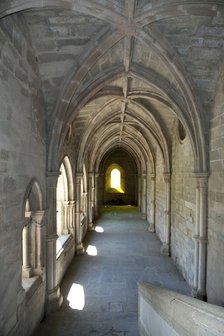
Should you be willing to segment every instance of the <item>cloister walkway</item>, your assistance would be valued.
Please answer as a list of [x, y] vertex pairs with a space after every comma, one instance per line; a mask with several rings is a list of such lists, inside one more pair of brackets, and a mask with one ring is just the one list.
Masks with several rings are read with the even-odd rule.
[[178, 271], [170, 258], [160, 254], [161, 244], [155, 234], [149, 233], [147, 229], [147, 222], [141, 219], [141, 216], [136, 207], [126, 206], [119, 207], [104, 207], [102, 215], [96, 223], [96, 230], [88, 233], [85, 241], [86, 251], [85, 255], [75, 257], [62, 283], [61, 289], [64, 297], [63, 305], [60, 310], [49, 315], [40, 325], [35, 335], [40, 336], [130, 336], [138, 336], [137, 308], [138, 304], [137, 295], [137, 282], [150, 282], [186, 294], [190, 294], [190, 289]]

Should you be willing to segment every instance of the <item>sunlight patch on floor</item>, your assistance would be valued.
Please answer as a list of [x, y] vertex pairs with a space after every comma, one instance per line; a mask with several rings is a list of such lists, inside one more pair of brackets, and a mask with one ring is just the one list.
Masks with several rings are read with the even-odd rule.
[[91, 256], [97, 256], [98, 252], [97, 254], [97, 250], [96, 246], [90, 245], [89, 244], [86, 250], [86, 253]]
[[79, 284], [73, 283], [69, 292], [67, 299], [69, 301], [69, 305], [72, 309], [77, 310], [83, 310], [83, 309], [85, 305], [85, 297], [84, 288], [83, 286]]
[[104, 231], [104, 229], [100, 226], [96, 226], [95, 229], [95, 231], [99, 233], [103, 233]]

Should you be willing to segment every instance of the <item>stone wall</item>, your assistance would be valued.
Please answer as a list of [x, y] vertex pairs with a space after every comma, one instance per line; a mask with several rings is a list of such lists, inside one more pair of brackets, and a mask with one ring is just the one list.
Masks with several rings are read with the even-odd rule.
[[172, 158], [172, 169], [171, 192], [171, 253], [172, 257], [180, 269], [183, 275], [190, 285], [193, 285], [194, 267], [194, 241], [193, 241], [195, 222], [196, 183], [196, 180], [193, 174], [194, 168], [193, 154], [190, 142], [187, 136], [182, 143], [179, 139], [177, 134], [175, 134], [173, 139]]
[[155, 194], [156, 204], [155, 223], [156, 233], [161, 241], [163, 242], [165, 237], [164, 236], [164, 222], [166, 206], [166, 202], [165, 185], [163, 173], [164, 173], [164, 164], [161, 151], [157, 147], [156, 160], [156, 190]]
[[[26, 299], [21, 280], [22, 254], [21, 250], [22, 240], [22, 231], [24, 223], [24, 213], [23, 204], [26, 188], [32, 179], [36, 179], [39, 183], [43, 193], [43, 199], [45, 199], [44, 191], [45, 187], [45, 126], [43, 117], [44, 107], [41, 92], [36, 61], [29, 40], [26, 27], [21, 17], [12, 16], [1, 20], [0, 27], [0, 102], [1, 109], [0, 120], [0, 243], [0, 281], [1, 285], [0, 290], [1, 301], [0, 306], [0, 335], [8, 335], [20, 324], [21, 329], [24, 312], [22, 308]], [[40, 313], [43, 309], [43, 296], [45, 292], [45, 287], [41, 286], [40, 292], [34, 301], [36, 308], [39, 304], [39, 311], [32, 315], [32, 329], [39, 321]]]
[[211, 129], [210, 134], [210, 173], [208, 189], [208, 251], [207, 274], [207, 293], [209, 301], [224, 306], [224, 284], [223, 280], [224, 268], [224, 192], [224, 95], [223, 97], [224, 87], [223, 83], [224, 79], [224, 73], [222, 72], [220, 79], [220, 84], [217, 91], [213, 112], [210, 125]]

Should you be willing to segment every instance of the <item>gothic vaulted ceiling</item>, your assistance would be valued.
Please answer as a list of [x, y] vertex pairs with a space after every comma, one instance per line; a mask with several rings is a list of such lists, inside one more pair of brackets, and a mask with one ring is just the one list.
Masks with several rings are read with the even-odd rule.
[[38, 64], [45, 100], [50, 144], [59, 150], [63, 145], [68, 129], [72, 127], [74, 147], [79, 148], [79, 155], [102, 154], [113, 147], [122, 146], [144, 157], [150, 152], [152, 159], [157, 148], [161, 149], [165, 161], [169, 170], [168, 160], [176, 118], [180, 119], [184, 125], [190, 138], [195, 157], [201, 159], [201, 168], [204, 169], [203, 152], [206, 125], [209, 121], [209, 113], [214, 97], [218, 74], [220, 55], [223, 51], [224, 39], [224, 5], [221, 1], [149, 0], [42, 0], [17, 0], [12, 1], [1, 1], [0, 8], [1, 17], [13, 14], [26, 23]]

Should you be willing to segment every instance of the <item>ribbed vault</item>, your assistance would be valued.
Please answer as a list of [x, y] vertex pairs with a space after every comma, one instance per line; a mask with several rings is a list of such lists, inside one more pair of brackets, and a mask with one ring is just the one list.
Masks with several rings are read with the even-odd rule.
[[[3, 1], [0, 6], [0, 16], [16, 15], [25, 22], [32, 40], [34, 52], [38, 62], [46, 106], [46, 115], [48, 130], [48, 170], [54, 170], [58, 168], [68, 130], [72, 128], [74, 132], [73, 140], [81, 152], [77, 154], [79, 167], [87, 154], [93, 160], [93, 151], [97, 157], [100, 148], [114, 141], [117, 146], [135, 146], [136, 151], [153, 159], [157, 145], [162, 150], [165, 171], [170, 171], [171, 140], [175, 119], [180, 119], [186, 130], [190, 139], [194, 155], [195, 171], [206, 171], [206, 146], [205, 129], [207, 121], [203, 115], [206, 111], [197, 98], [202, 95], [206, 96], [206, 87], [197, 87], [198, 68], [191, 68], [189, 60], [190, 55], [181, 48], [181, 39], [177, 41], [180, 45], [174, 45], [170, 38], [172, 31], [166, 30], [166, 25], [181, 25], [180, 34], [184, 31], [189, 44], [188, 48], [192, 48], [192, 27], [200, 22], [219, 19], [219, 22], [223, 20], [223, 4], [206, 1], [189, 2], [182, 0], [177, 2], [124, 0], [103, 2], [99, 0], [91, 1], [27, 1], [17, 0], [11, 4], [7, 1]], [[207, 106], [213, 102], [210, 96], [211, 101], [206, 101]], [[211, 71], [211, 75], [215, 78], [216, 73]], [[197, 36], [198, 32], [196, 28], [193, 33]], [[90, 143], [89, 139], [94, 139], [94, 144]], [[183, 17], [182, 23], [179, 17]]]

